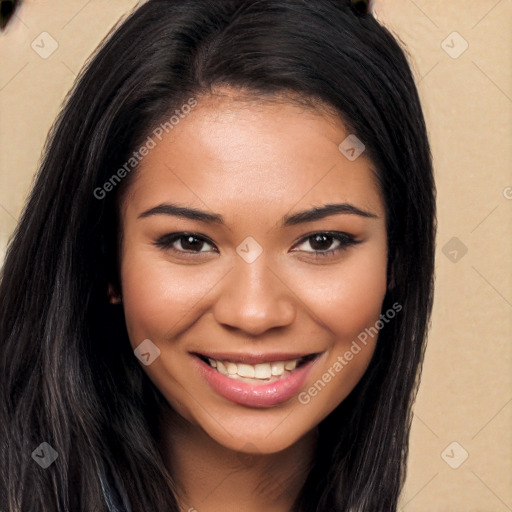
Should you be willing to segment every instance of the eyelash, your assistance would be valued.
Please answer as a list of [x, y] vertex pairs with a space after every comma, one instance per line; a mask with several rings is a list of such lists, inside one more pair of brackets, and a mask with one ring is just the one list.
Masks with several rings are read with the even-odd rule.
[[[302, 243], [307, 242], [319, 235], [334, 239], [331, 243], [335, 241], [339, 242], [339, 246], [333, 249], [322, 251], [302, 251], [313, 255], [316, 258], [322, 258], [332, 256], [342, 252], [350, 247], [362, 242], [357, 240], [353, 236], [343, 232], [321, 231], [307, 235], [300, 240], [296, 245], [302, 245]], [[180, 250], [173, 247], [174, 243], [179, 240], [191, 237], [200, 242], [204, 242], [214, 246], [214, 244], [207, 238], [195, 233], [183, 232], [181, 233], [173, 233], [165, 235], [157, 240], [154, 245], [165, 250], [170, 250], [177, 253], [184, 254], [198, 254], [211, 251], [194, 251]]]

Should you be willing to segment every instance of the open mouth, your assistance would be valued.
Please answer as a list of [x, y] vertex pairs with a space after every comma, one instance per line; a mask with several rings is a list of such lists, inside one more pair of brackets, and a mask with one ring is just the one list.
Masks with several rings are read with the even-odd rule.
[[235, 380], [258, 383], [270, 383], [287, 377], [295, 370], [315, 359], [320, 353], [311, 354], [295, 359], [268, 362], [264, 362], [256, 364], [250, 364], [226, 360], [214, 359], [201, 354], [194, 354], [204, 362], [221, 374]]
[[247, 407], [258, 408], [266, 408], [275, 407], [287, 402], [301, 390], [313, 367], [325, 352], [321, 352], [304, 355], [297, 353], [250, 354], [218, 353], [202, 354], [195, 352], [191, 352], [198, 373], [214, 392], [233, 403]]

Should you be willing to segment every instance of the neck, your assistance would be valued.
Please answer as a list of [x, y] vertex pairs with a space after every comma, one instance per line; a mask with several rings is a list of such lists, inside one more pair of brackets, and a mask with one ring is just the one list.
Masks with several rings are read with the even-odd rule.
[[173, 478], [177, 490], [180, 507], [183, 512], [217, 512], [221, 510], [243, 510], [247, 512], [290, 512], [301, 491], [313, 462], [314, 451], [316, 443], [316, 432], [312, 431], [291, 446], [277, 453], [253, 455], [234, 451], [219, 444], [201, 429], [187, 421], [172, 411], [167, 411], [162, 418], [160, 444], [165, 464]]

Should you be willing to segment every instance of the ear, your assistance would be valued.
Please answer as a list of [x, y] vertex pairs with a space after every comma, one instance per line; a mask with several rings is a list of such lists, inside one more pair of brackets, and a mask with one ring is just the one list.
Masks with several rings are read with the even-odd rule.
[[109, 301], [112, 304], [120, 304], [122, 301], [121, 295], [120, 293], [112, 283], [108, 283], [108, 291], [107, 293]]

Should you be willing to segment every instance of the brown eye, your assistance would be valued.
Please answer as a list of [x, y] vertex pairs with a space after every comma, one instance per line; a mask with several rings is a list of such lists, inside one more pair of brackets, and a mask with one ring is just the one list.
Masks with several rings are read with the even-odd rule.
[[180, 242], [181, 248], [188, 251], [199, 251], [205, 242], [192, 235], [188, 235], [178, 239]]
[[328, 235], [322, 234], [315, 234], [310, 239], [310, 244], [312, 248], [316, 251], [325, 251], [331, 247], [333, 241], [333, 237]]
[[[212, 251], [213, 244], [204, 237], [190, 233], [173, 233], [162, 237], [155, 242], [156, 246], [161, 248], [183, 253], [194, 253], [217, 252], [216, 250]], [[207, 247], [205, 251], [205, 246]]]
[[[339, 253], [351, 246], [360, 243], [351, 235], [341, 232], [318, 232], [303, 238], [298, 247], [303, 246], [304, 248], [299, 250], [299, 252], [311, 253], [315, 256], [327, 256]], [[311, 250], [306, 247], [310, 246]]]

